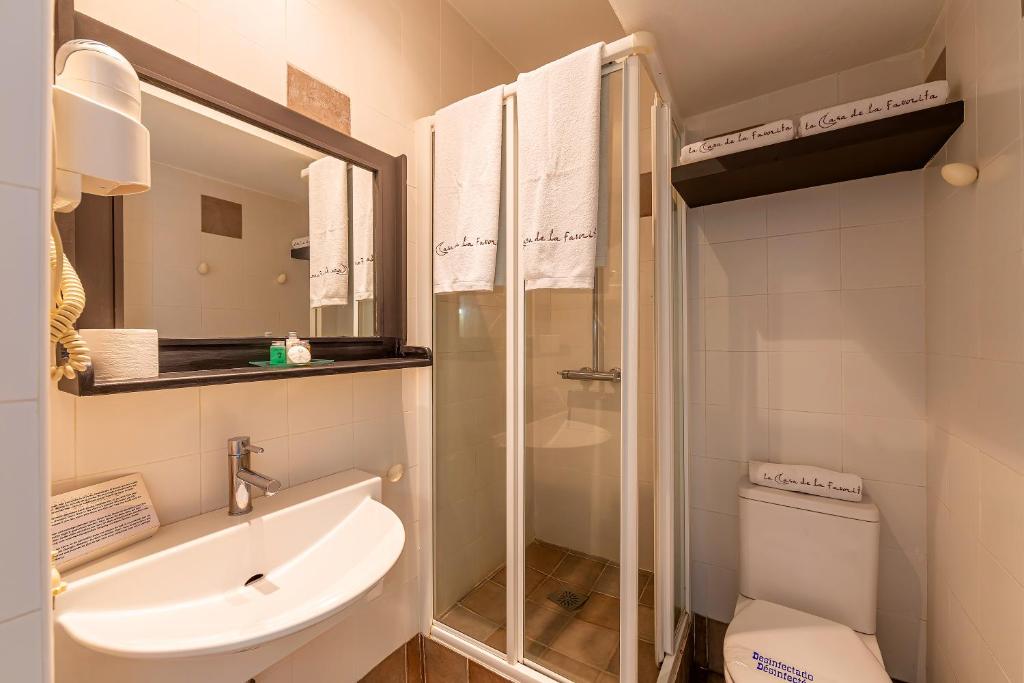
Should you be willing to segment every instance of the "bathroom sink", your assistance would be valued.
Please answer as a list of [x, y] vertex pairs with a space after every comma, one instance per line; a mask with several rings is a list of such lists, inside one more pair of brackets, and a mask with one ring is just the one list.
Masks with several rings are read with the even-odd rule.
[[321, 632], [315, 627], [337, 616], [372, 591], [398, 559], [406, 540], [401, 520], [381, 502], [381, 478], [353, 470], [288, 489], [275, 496], [256, 500], [252, 514], [231, 518], [224, 509], [164, 527], [153, 537], [67, 575], [68, 590], [57, 598], [55, 608], [59, 659], [62, 640], [72, 655], [85, 651], [97, 655], [116, 661], [126, 678], [141, 676], [143, 660], [160, 660], [160, 673], [167, 675], [176, 659], [183, 679], [217, 671], [204, 680], [219, 680], [226, 663], [245, 661], [237, 654], [269, 650], [231, 674], [233, 680], [256, 673]]

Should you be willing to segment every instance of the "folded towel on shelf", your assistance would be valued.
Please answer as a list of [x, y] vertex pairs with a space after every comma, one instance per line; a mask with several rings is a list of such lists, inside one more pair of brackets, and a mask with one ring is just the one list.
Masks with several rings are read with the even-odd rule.
[[795, 125], [792, 119], [782, 119], [751, 128], [704, 140], [683, 146], [680, 155], [679, 164], [687, 164], [724, 155], [756, 148], [790, 140], [795, 137]]
[[459, 101], [440, 110], [436, 115], [434, 129], [434, 245], [434, 293], [466, 291], [493, 291], [495, 277], [501, 193], [503, 85]]
[[798, 135], [804, 137], [932, 107], [945, 103], [949, 94], [948, 81], [941, 80], [910, 87], [864, 99], [818, 110], [801, 116], [799, 120]]
[[366, 300], [374, 298], [374, 192], [373, 173], [353, 165], [351, 169], [352, 173], [352, 241], [353, 261], [352, 265], [353, 283], [353, 296], [356, 301]]
[[349, 268], [347, 164], [337, 158], [326, 156], [309, 164], [310, 294], [310, 308], [332, 305], [344, 305], [348, 303]]
[[748, 468], [749, 481], [754, 484], [825, 497], [850, 501], [862, 501], [863, 479], [858, 475], [838, 472], [813, 466], [780, 464], [750, 461]]
[[518, 139], [518, 216], [522, 236], [522, 267], [527, 289], [550, 288], [593, 288], [598, 226], [602, 44], [595, 44], [520, 76], [517, 81]]

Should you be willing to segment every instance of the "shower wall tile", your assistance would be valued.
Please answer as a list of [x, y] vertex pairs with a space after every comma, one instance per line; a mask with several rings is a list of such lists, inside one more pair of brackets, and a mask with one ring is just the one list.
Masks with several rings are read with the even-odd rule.
[[[885, 554], [880, 569], [879, 638], [891, 674], [899, 680], [918, 681], [918, 655], [925, 633], [926, 555], [926, 314], [924, 171], [887, 175], [690, 210], [687, 219], [691, 271], [703, 273], [701, 290], [690, 289], [690, 433], [700, 432], [700, 439], [691, 439], [691, 520], [694, 535], [692, 575], [695, 612], [723, 621], [731, 620], [737, 589], [735, 557], [736, 486], [749, 459], [812, 465], [862, 474], [868, 494], [876, 498], [883, 518]], [[802, 113], [799, 108], [817, 97], [823, 104], [895, 89], [921, 80], [924, 53], [916, 51], [686, 121], [689, 138], [737, 122], [769, 120], [768, 113]], [[942, 327], [957, 344], [971, 333], [947, 311]], [[974, 564], [950, 551], [958, 586], [965, 586]], [[952, 265], [961, 252], [948, 247], [944, 257]], [[942, 235], [961, 235], [950, 224]]]

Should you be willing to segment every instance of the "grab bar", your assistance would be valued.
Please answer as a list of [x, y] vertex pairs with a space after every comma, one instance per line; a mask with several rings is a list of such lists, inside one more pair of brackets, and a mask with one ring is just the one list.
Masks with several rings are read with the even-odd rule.
[[570, 380], [593, 381], [601, 381], [617, 383], [621, 381], [621, 370], [618, 368], [613, 368], [608, 371], [598, 371], [587, 367], [576, 370], [562, 370], [557, 372], [563, 379]]

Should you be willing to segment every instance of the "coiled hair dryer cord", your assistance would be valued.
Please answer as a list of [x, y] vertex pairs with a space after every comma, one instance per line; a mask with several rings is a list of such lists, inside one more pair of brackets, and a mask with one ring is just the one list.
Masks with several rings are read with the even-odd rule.
[[57, 362], [55, 349], [53, 354], [54, 362], [50, 369], [51, 378], [56, 380], [63, 376], [72, 380], [78, 372], [83, 372], [91, 363], [89, 348], [74, 327], [85, 306], [86, 300], [85, 292], [80, 280], [63, 250], [55, 219], [51, 215], [51, 231], [49, 253], [51, 272], [53, 276], [51, 291], [53, 300], [50, 315], [50, 340], [52, 345], [61, 344], [69, 355], [64, 363]]

